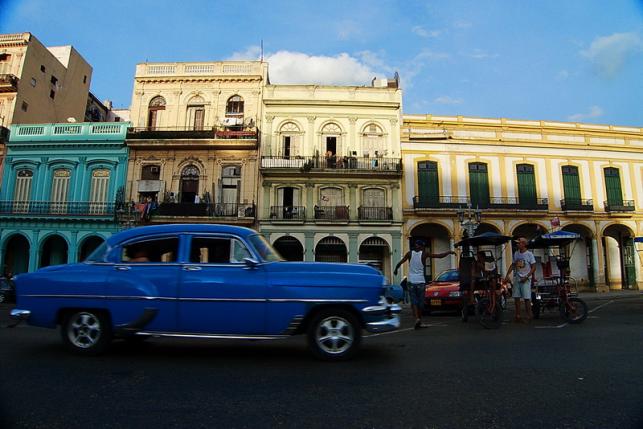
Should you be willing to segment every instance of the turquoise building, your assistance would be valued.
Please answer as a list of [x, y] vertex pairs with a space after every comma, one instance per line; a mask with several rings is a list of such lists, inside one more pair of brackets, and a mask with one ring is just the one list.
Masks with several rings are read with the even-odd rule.
[[111, 122], [107, 123], [69, 123], [21, 125], [12, 125], [6, 146], [2, 182], [0, 189], [0, 266], [15, 273], [31, 271], [44, 266], [81, 261], [108, 237], [119, 229], [115, 211], [117, 194], [125, 184], [128, 152], [125, 140], [129, 122]]

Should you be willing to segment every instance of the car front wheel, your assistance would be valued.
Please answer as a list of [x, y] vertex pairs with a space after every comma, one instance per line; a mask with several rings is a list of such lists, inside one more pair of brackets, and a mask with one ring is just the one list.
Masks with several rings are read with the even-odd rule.
[[313, 354], [318, 358], [331, 361], [344, 360], [348, 359], [354, 355], [358, 348], [361, 340], [361, 328], [357, 319], [354, 315], [347, 311], [340, 309], [325, 310], [316, 315], [311, 322], [308, 329], [308, 345]]
[[71, 311], [65, 318], [61, 327], [61, 334], [63, 342], [68, 349], [75, 353], [85, 355], [97, 355], [105, 351], [111, 341], [112, 336], [111, 329], [108, 318], [101, 312], [93, 310]]

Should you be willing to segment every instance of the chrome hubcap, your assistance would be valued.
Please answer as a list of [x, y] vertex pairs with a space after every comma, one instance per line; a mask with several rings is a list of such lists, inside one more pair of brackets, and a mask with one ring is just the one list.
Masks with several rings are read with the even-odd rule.
[[67, 333], [69, 339], [74, 346], [81, 348], [89, 348], [95, 345], [100, 338], [102, 330], [98, 318], [90, 313], [82, 312], [74, 315], [68, 324]]
[[336, 316], [332, 316], [322, 320], [318, 326], [316, 333], [316, 341], [319, 347], [325, 352], [331, 354], [341, 354], [350, 348], [354, 340], [354, 328], [346, 319]]

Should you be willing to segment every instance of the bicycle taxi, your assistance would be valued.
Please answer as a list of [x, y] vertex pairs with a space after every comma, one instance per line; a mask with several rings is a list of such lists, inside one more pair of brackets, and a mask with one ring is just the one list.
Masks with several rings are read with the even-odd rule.
[[491, 232], [481, 234], [466, 238], [454, 245], [462, 248], [460, 255], [458, 267], [460, 282], [460, 289], [463, 301], [462, 320], [467, 322], [470, 306], [474, 307], [476, 316], [480, 324], [487, 329], [498, 329], [502, 323], [501, 286], [501, 279], [496, 262], [500, 259], [496, 254], [502, 255], [506, 243], [511, 241], [511, 237]]
[[577, 296], [577, 290], [570, 280], [570, 259], [577, 241], [581, 237], [577, 233], [560, 230], [550, 233], [542, 234], [529, 241], [528, 249], [544, 249], [549, 261], [554, 263], [559, 273], [537, 280], [532, 291], [532, 312], [535, 319], [539, 319], [544, 310], [557, 308], [562, 318], [568, 323], [580, 323], [586, 319], [588, 312], [587, 304]]

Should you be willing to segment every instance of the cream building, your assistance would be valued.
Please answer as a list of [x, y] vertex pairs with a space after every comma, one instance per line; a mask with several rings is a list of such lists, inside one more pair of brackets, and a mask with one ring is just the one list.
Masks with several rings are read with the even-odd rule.
[[402, 246], [402, 196], [400, 185], [402, 170], [399, 134], [402, 96], [397, 77], [392, 80], [374, 80], [370, 86], [267, 85], [264, 90], [261, 149], [259, 207], [259, 229], [287, 259], [294, 260], [371, 263], [391, 279], [393, 265], [399, 260]]
[[159, 206], [152, 218], [151, 222], [219, 222], [254, 225], [257, 197], [257, 155], [259, 122], [262, 115], [262, 92], [267, 80], [267, 64], [259, 61], [180, 63], [147, 63], [137, 64], [130, 116], [133, 126], [126, 140], [130, 150], [126, 199], [143, 202], [149, 198], [158, 202]]
[[[420, 115], [404, 115], [402, 130], [402, 152], [405, 175], [403, 184], [405, 224], [405, 235], [427, 237], [434, 251], [446, 250], [464, 235], [456, 212], [468, 204], [481, 210], [481, 224], [476, 232], [494, 231], [507, 235], [533, 237], [539, 231], [551, 231], [558, 228], [579, 233], [583, 237], [572, 248], [570, 264], [571, 275], [581, 288], [602, 290], [628, 288], [643, 288], [640, 253], [636, 251], [633, 237], [643, 235], [643, 132], [642, 128], [557, 122]], [[552, 275], [551, 255], [540, 250], [535, 252], [540, 261], [540, 276]], [[434, 276], [442, 270], [456, 266], [456, 259], [436, 261], [428, 274]], [[502, 253], [501, 269], [506, 272], [513, 251], [507, 245]]]

